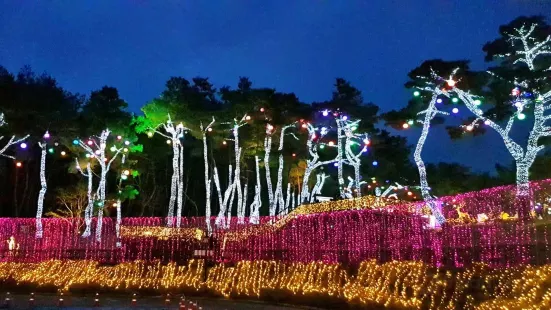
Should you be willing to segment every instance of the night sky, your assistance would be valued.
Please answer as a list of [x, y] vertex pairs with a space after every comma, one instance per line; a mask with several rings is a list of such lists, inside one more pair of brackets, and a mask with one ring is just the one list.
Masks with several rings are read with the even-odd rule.
[[[24, 65], [29, 65], [37, 72], [45, 71], [55, 77], [62, 86], [70, 91], [86, 94], [105, 85], [116, 86], [134, 113], [141, 106], [161, 93], [169, 76], [206, 76], [218, 87], [225, 85], [235, 86], [239, 76], [248, 76], [256, 86], [272, 87], [285, 92], [295, 92], [303, 102], [321, 101], [330, 98], [335, 76], [348, 79], [363, 92], [365, 100], [375, 102], [384, 111], [405, 106], [410, 95], [403, 87], [407, 72], [425, 60], [433, 58], [456, 59], [470, 59], [477, 68], [484, 67], [482, 45], [497, 36], [498, 27], [521, 15], [550, 14], [551, 0], [476, 0], [392, 1], [388, 0], [340, 1], [293, 0], [289, 1], [133, 1], [18, 1], [0, 0], [0, 64], [15, 73]], [[435, 130], [428, 139], [424, 155], [429, 161], [454, 161], [469, 165], [478, 170], [493, 170], [494, 162], [511, 160], [497, 134], [491, 133], [484, 137], [451, 142], [441, 130]], [[418, 132], [410, 130], [411, 142], [415, 142]]]

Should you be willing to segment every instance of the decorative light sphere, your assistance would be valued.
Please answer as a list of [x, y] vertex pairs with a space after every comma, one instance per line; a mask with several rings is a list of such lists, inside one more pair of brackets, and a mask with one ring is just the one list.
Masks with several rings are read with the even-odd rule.
[[80, 144], [79, 143], [79, 142], [76, 138], [74, 141], [73, 139], [73, 144], [76, 145]]
[[413, 125], [414, 123], [414, 121], [412, 120], [408, 120], [408, 125]]
[[452, 113], [457, 114], [459, 111], [459, 109], [457, 108], [453, 108], [452, 111]]
[[154, 133], [150, 131], [151, 132], [147, 132], [147, 136], [151, 138], [152, 136], [153, 138]]
[[484, 123], [486, 125], [490, 125], [490, 121], [489, 120], [485, 120]]
[[456, 97], [454, 97], [453, 99], [452, 97], [452, 102], [455, 103], [456, 103], [460, 100]]
[[65, 151], [61, 151], [60, 155], [61, 153], [61, 156], [66, 156], [66, 152]]
[[303, 128], [307, 128], [307, 124], [304, 123], [300, 126]]
[[330, 146], [334, 146], [334, 142], [333, 141], [329, 141], [328, 144]]
[[86, 158], [90, 158], [90, 154], [86, 154], [85, 156]]
[[129, 144], [130, 146], [130, 141], [127, 140], [123, 143], [128, 146]]
[[128, 178], [128, 176], [126, 175], [122, 175], [121, 178], [123, 180], [127, 180]]
[[227, 142], [225, 141], [222, 142], [223, 145], [227, 145]]
[[260, 108], [260, 112], [265, 112], [265, 110], [262, 106], [262, 108]]
[[515, 87], [512, 91], [512, 95], [514, 96], [518, 96], [520, 93], [520, 89], [517, 87]]
[[93, 141], [92, 140], [88, 140], [87, 143], [88, 145], [92, 146], [93, 145]]
[[23, 143], [20, 144], [20, 146], [22, 149], [26, 149], [27, 148], [27, 144], [23, 142]]
[[341, 118], [346, 121], [348, 118], [346, 115]]
[[443, 102], [444, 101], [440, 98], [439, 97], [436, 101], [436, 103], [440, 103], [439, 104]]
[[357, 126], [352, 126], [354, 127], [351, 127], [352, 132], [353, 131], [357, 130]]
[[366, 139], [363, 139], [363, 141], [365, 145], [369, 145], [370, 144], [370, 140], [368, 138], [364, 138]]
[[271, 130], [270, 131], [274, 129], [273, 125], [269, 124], [267, 124], [267, 130]]
[[518, 119], [520, 120], [524, 120], [526, 117], [527, 116], [523, 113], [519, 113], [517, 116]]
[[295, 157], [296, 157], [296, 153], [293, 153], [292, 156]]
[[448, 81], [447, 79], [447, 84], [449, 87], [453, 87], [457, 84], [456, 83], [453, 79], [449, 79]]
[[54, 153], [54, 149], [53, 148], [49, 148], [48, 151], [51, 155], [52, 154]]
[[329, 111], [328, 110], [324, 110], [322, 113], [323, 116], [328, 116], [329, 115]]
[[481, 100], [477, 99], [476, 100], [475, 99], [473, 103], [477, 106], [481, 104], [482, 103]]
[[473, 126], [472, 125], [468, 125], [467, 127], [466, 125], [466, 130], [468, 131], [472, 131], [473, 130]]
[[123, 152], [127, 153], [125, 152], [128, 152], [128, 148], [124, 148], [123, 151]]
[[414, 90], [413, 95], [416, 97], [420, 96], [420, 92], [419, 91], [415, 91]]
[[409, 124], [407, 123], [405, 123], [401, 126], [405, 129], [409, 128]]
[[247, 121], [251, 120], [251, 118], [248, 114], [245, 118]]
[[325, 147], [324, 143], [323, 145], [322, 143], [320, 146], [320, 149], [324, 149]]
[[207, 131], [209, 132], [213, 132], [211, 131], [213, 130], [210, 126]]
[[16, 162], [16, 167], [20, 168], [21, 166], [22, 168], [22, 163], [20, 162]]
[[168, 140], [167, 138], [166, 143], [170, 145], [171, 144], [171, 140], [169, 138]]
[[50, 137], [50, 135], [48, 131], [47, 130], [43, 137], [45, 139], [49, 139]]
[[117, 138], [117, 140], [121, 140], [122, 138], [122, 136], [118, 135]]
[[338, 167], [338, 163], [336, 161], [333, 165], [336, 167]]
[[114, 152], [118, 149], [114, 146], [112, 146], [110, 149], [111, 152]]
[[378, 162], [377, 161], [373, 161], [372, 164], [374, 166], [378, 166]]
[[94, 153], [97, 155], [100, 155], [101, 153], [101, 151], [100, 150], [96, 150]]
[[125, 170], [124, 169], [123, 174], [128, 176], [129, 174], [130, 176], [130, 171], [129, 170]]
[[408, 196], [412, 196], [414, 194], [410, 191], [408, 191], [407, 194]]

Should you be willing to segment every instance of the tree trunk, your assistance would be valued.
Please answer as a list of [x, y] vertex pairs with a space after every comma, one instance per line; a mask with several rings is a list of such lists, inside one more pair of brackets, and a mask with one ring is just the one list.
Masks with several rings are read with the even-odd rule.
[[530, 166], [522, 162], [518, 162], [516, 165], [516, 172], [517, 176], [516, 181], [517, 188], [515, 205], [518, 213], [518, 217], [525, 219], [530, 217], [531, 203], [529, 177], [529, 170]]

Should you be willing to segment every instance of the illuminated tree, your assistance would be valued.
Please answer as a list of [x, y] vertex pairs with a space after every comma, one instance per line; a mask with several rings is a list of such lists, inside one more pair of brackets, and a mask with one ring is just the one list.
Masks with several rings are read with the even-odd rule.
[[215, 122], [214, 116], [212, 120], [205, 128], [201, 122], [200, 129], [202, 133], [203, 151], [204, 168], [205, 188], [206, 193], [205, 214], [208, 234], [210, 235], [212, 231], [211, 222], [211, 186], [212, 180], [209, 176], [208, 150], [207, 145], [207, 133], [212, 127]]
[[[445, 78], [449, 92], [454, 92], [476, 118], [471, 123], [463, 127], [468, 130], [474, 127], [484, 125], [493, 129], [499, 134], [516, 164], [516, 172], [517, 196], [522, 217], [528, 217], [530, 187], [529, 186], [529, 171], [536, 157], [545, 147], [541, 142], [541, 138], [551, 136], [551, 127], [547, 124], [551, 117], [545, 112], [551, 109], [549, 74], [551, 59], [551, 27], [545, 23], [542, 17], [521, 17], [504, 26], [500, 27], [501, 38], [485, 45], [484, 49], [487, 53], [486, 60], [501, 61], [500, 66], [489, 70], [489, 77], [482, 92], [471, 89], [470, 79], [464, 77], [450, 76]], [[512, 137], [511, 131], [516, 121], [526, 119], [530, 115], [533, 123], [524, 147]], [[484, 110], [480, 107], [483, 102], [494, 103], [494, 108]], [[458, 73], [467, 75], [470, 73], [458, 71]], [[511, 92], [509, 96], [504, 94]]]

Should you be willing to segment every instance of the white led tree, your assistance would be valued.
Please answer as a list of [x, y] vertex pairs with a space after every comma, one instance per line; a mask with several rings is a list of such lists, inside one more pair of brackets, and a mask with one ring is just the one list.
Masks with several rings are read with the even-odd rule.
[[310, 203], [314, 203], [315, 202], [315, 198], [317, 195], [321, 195], [321, 189], [323, 188], [325, 181], [328, 177], [325, 173], [320, 173], [322, 174], [317, 174], [316, 179], [316, 183], [313, 188], [311, 192], [310, 199]]
[[249, 223], [254, 224], [259, 224], [259, 211], [262, 204], [261, 199], [261, 180], [260, 175], [259, 160], [258, 156], [255, 156], [256, 176], [255, 195], [252, 203], [250, 207], [250, 212]]
[[[361, 197], [361, 183], [360, 179], [361, 155], [365, 153], [370, 143], [370, 141], [367, 134], [363, 134], [355, 133], [356, 130], [360, 121], [358, 120], [354, 121], [350, 120], [341, 120], [342, 125], [341, 125], [344, 136], [339, 138], [339, 140], [345, 139], [344, 148], [344, 156], [343, 161], [354, 168], [354, 178], [352, 183], [357, 197]], [[356, 145], [361, 146], [360, 151], [355, 153], [352, 147]], [[351, 190], [351, 186], [349, 186], [349, 190]]]
[[[42, 238], [43, 234], [42, 219], [44, 199], [47, 189], [47, 182], [45, 173], [46, 165], [47, 143], [43, 142], [38, 142], [38, 144], [41, 149], [40, 174], [40, 178], [41, 188], [39, 192], [38, 200], [37, 204], [36, 225], [36, 238]], [[47, 131], [45, 135], [49, 137], [49, 133]]]
[[337, 161], [337, 157], [329, 160], [321, 161], [320, 160], [317, 148], [320, 140], [324, 137], [327, 132], [326, 130], [321, 130], [319, 140], [316, 134], [317, 129], [312, 124], [308, 123], [304, 123], [303, 126], [308, 130], [308, 136], [306, 145], [309, 156], [306, 162], [306, 166], [303, 178], [303, 181], [300, 198], [300, 203], [308, 203], [310, 196], [310, 192], [308, 184], [311, 173], [316, 169], [321, 166], [327, 165], [333, 163]]
[[[107, 145], [107, 141], [111, 132], [108, 128], [101, 132], [100, 136], [92, 137], [85, 142], [81, 140], [77, 141], [79, 146], [87, 153], [87, 157], [97, 159], [97, 162], [100, 168], [99, 179], [99, 183], [96, 192], [96, 199], [95, 201], [99, 207], [96, 228], [96, 240], [101, 241], [102, 234], [103, 214], [106, 198], [107, 174], [113, 162], [121, 152], [127, 152], [130, 150], [126, 147], [122, 147], [112, 146], [110, 149], [112, 153], [110, 159], [108, 158], [106, 153]], [[131, 145], [128, 140], [123, 143], [127, 146]]]
[[86, 172], [83, 171], [77, 158], [75, 158], [76, 167], [77, 171], [87, 178], [88, 182], [87, 191], [87, 196], [88, 202], [87, 206], [85, 210], [85, 230], [83, 233], [82, 237], [89, 237], [91, 234], [91, 222], [93, 215], [94, 202], [93, 189], [93, 174], [90, 161], [88, 161], [86, 165]]
[[[503, 124], [497, 120], [493, 119], [493, 115], [481, 109], [480, 105], [485, 98], [465, 90], [459, 85], [462, 79], [456, 79], [451, 75], [447, 81], [449, 91], [455, 93], [476, 118], [470, 125], [466, 126], [467, 130], [483, 124], [495, 130], [500, 136], [516, 164], [517, 199], [521, 201], [521, 212], [524, 217], [528, 216], [528, 198], [530, 193], [529, 176], [529, 171], [536, 157], [546, 147], [540, 144], [540, 138], [551, 136], [551, 126], [547, 125], [551, 117], [546, 111], [551, 110], [550, 85], [547, 72], [551, 69], [541, 66], [549, 61], [551, 53], [551, 35], [541, 36], [541, 26], [536, 23], [531, 23], [530, 25], [524, 24], [520, 26], [502, 28], [502, 33], [506, 39], [499, 41], [499, 48], [505, 48], [506, 52], [493, 54], [491, 59], [504, 59], [503, 63], [506, 68], [512, 66], [513, 71], [524, 66], [531, 74], [522, 74], [511, 78], [504, 78], [498, 73], [490, 71], [493, 79], [509, 80], [511, 84], [515, 85], [511, 93], [510, 102], [514, 111]], [[515, 121], [525, 119], [528, 110], [532, 111], [533, 124], [524, 147], [511, 137], [511, 130]], [[538, 63], [541, 58], [542, 62]]]
[[204, 167], [205, 189], [206, 193], [205, 212], [206, 222], [208, 234], [210, 235], [212, 231], [211, 222], [211, 186], [212, 180], [209, 176], [208, 148], [207, 145], [207, 132], [212, 129], [213, 124], [214, 125], [215, 121], [214, 116], [212, 120], [205, 128], [201, 122], [200, 129], [202, 133], [203, 151]]

